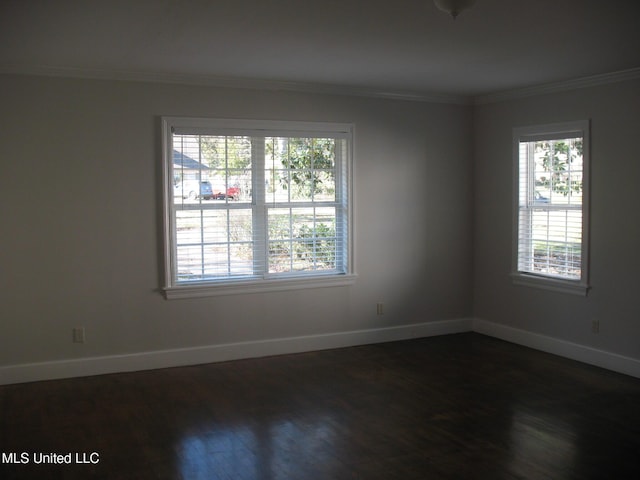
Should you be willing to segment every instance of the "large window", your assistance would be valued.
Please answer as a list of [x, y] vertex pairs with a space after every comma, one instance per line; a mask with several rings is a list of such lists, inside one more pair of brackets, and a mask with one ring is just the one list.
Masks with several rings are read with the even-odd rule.
[[163, 153], [165, 240], [165, 291], [167, 298], [342, 284], [349, 283], [352, 274], [351, 229], [351, 194], [350, 190], [352, 126], [341, 124], [226, 120], [165, 117], [163, 121]]
[[589, 121], [519, 128], [514, 129], [515, 187], [516, 197], [515, 201], [514, 268], [513, 277], [516, 283], [560, 290], [568, 292], [586, 294], [588, 286], [588, 269], [589, 131]]

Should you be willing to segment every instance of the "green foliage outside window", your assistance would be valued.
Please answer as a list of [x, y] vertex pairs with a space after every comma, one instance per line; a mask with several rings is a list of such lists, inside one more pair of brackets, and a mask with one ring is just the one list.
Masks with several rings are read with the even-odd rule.
[[549, 175], [540, 177], [536, 182], [536, 186], [544, 188], [556, 193], [566, 196], [571, 192], [577, 194], [581, 193], [583, 189], [582, 175], [571, 175], [571, 167], [578, 158], [582, 159], [583, 149], [583, 143], [580, 139], [576, 141], [568, 143], [564, 141], [552, 142], [537, 142], [535, 146], [536, 152], [542, 154], [542, 167]]
[[[273, 156], [279, 160], [280, 165], [274, 166], [279, 172], [277, 180], [283, 190], [291, 189], [295, 195], [310, 198], [315, 195], [326, 193], [332, 195], [335, 191], [335, 140], [328, 138], [294, 138], [282, 139], [274, 138], [266, 143], [267, 156]], [[286, 143], [279, 142], [279, 140], [286, 141]]]

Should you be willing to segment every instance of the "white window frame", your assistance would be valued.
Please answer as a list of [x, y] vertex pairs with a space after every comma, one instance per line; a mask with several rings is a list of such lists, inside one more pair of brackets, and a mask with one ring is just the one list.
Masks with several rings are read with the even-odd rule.
[[[162, 179], [163, 201], [164, 269], [164, 284], [161, 290], [167, 299], [172, 299], [246, 293], [255, 293], [296, 289], [341, 286], [353, 284], [356, 276], [354, 271], [353, 190], [353, 137], [355, 128], [353, 124], [309, 122], [203, 118], [161, 116], [162, 132]], [[253, 135], [258, 137], [283, 136], [343, 138], [347, 141], [346, 154], [340, 160], [339, 176], [347, 177], [336, 181], [336, 196], [346, 216], [346, 227], [343, 253], [346, 257], [341, 271], [292, 273], [287, 275], [268, 275], [206, 280], [194, 282], [179, 282], [176, 273], [176, 245], [175, 212], [173, 193], [173, 135], [175, 131], [189, 132], [189, 134], [218, 135]], [[256, 191], [251, 199], [254, 206], [265, 203], [258, 178], [264, 178], [263, 173], [256, 173]]]
[[[590, 181], [589, 177], [590, 167], [590, 120], [577, 121], [533, 126], [519, 127], [513, 128], [513, 158], [514, 164], [513, 173], [513, 229], [512, 268], [511, 277], [514, 284], [579, 295], [587, 295], [589, 288], [589, 223]], [[583, 141], [583, 174], [582, 204], [581, 208], [582, 216], [581, 251], [581, 274], [579, 279], [572, 279], [546, 274], [540, 274], [520, 270], [520, 231], [521, 209], [532, 208], [521, 205], [520, 184], [521, 175], [520, 154], [520, 143], [548, 140], [555, 140], [582, 137]], [[533, 179], [527, 171], [527, 189], [535, 188]], [[527, 192], [530, 198], [532, 192]]]

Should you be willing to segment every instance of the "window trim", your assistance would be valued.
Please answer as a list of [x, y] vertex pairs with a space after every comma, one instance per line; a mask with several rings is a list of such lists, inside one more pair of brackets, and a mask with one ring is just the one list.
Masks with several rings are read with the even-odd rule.
[[[160, 289], [166, 299], [175, 299], [249, 293], [255, 293], [352, 285], [356, 278], [354, 248], [354, 197], [353, 193], [354, 145], [353, 139], [355, 130], [354, 124], [340, 123], [229, 119], [214, 118], [161, 116], [162, 152], [162, 189], [163, 285]], [[228, 135], [285, 136], [292, 136], [310, 134], [347, 139], [347, 157], [344, 161], [344, 168], [347, 178], [345, 184], [347, 200], [347, 240], [345, 246], [347, 258], [344, 273], [328, 272], [318, 272], [302, 274], [293, 273], [285, 276], [267, 276], [260, 278], [218, 279], [185, 283], [177, 283], [174, 278], [175, 266], [174, 252], [175, 232], [172, 205], [172, 164], [173, 160], [172, 137], [174, 132], [203, 133], [210, 133], [212, 129], [219, 135]]]
[[[589, 281], [589, 271], [590, 255], [589, 244], [590, 230], [589, 226], [590, 208], [590, 120], [581, 120], [566, 122], [513, 128], [512, 146], [513, 176], [512, 262], [511, 273], [512, 284], [516, 285], [532, 287], [564, 293], [586, 296], [590, 288]], [[519, 200], [520, 180], [519, 145], [521, 141], [532, 141], [561, 139], [580, 135], [583, 139], [583, 184], [582, 207], [581, 266], [581, 278], [576, 280], [565, 279], [548, 275], [519, 271], [519, 242], [520, 208]]]

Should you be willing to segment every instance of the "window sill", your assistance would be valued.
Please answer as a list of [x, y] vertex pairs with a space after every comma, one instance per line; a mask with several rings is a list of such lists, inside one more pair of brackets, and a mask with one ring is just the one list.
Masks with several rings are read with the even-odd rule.
[[352, 285], [355, 281], [356, 274], [348, 274], [344, 275], [331, 275], [310, 277], [289, 277], [280, 279], [258, 280], [239, 281], [220, 283], [198, 283], [168, 287], [162, 289], [164, 295], [167, 300], [193, 298], [226, 295], [256, 293], [263, 293], [313, 288], [335, 287]]
[[582, 296], [586, 296], [590, 287], [587, 285], [578, 281], [572, 281], [534, 275], [526, 274], [518, 272], [511, 274], [513, 285], [525, 286], [558, 292]]

